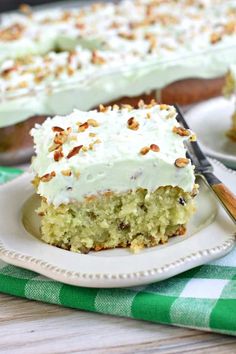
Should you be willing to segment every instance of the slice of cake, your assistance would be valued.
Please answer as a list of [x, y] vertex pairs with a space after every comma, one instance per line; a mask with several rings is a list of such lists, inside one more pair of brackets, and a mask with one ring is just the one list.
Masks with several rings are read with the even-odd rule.
[[[232, 65], [230, 68], [230, 69], [226, 78], [226, 82], [224, 90], [224, 93], [226, 97], [230, 97], [234, 95], [236, 100], [236, 65]], [[236, 142], [236, 105], [235, 108], [234, 112], [232, 116], [232, 124], [230, 129], [227, 133], [227, 136], [232, 140]]]
[[194, 139], [191, 132], [181, 127], [176, 120], [176, 109], [172, 106], [155, 104], [145, 105], [141, 101], [138, 110], [126, 105], [121, 108], [117, 106], [107, 107], [100, 106], [99, 110], [85, 112], [76, 110], [67, 117], [59, 116], [47, 120], [41, 125], [37, 125], [31, 132], [34, 139], [36, 155], [32, 162], [32, 168], [36, 175], [34, 182], [38, 193], [41, 197], [41, 205], [38, 212], [41, 218], [41, 239], [50, 244], [73, 251], [86, 253], [92, 250], [99, 250], [118, 247], [130, 247], [134, 250], [167, 242], [170, 236], [185, 234], [185, 226], [195, 209], [193, 199], [196, 194], [194, 167], [186, 156], [185, 139]]

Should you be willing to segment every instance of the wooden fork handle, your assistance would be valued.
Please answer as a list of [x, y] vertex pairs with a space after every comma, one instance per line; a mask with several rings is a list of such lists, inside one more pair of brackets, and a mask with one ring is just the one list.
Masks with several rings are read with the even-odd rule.
[[230, 191], [213, 173], [204, 173], [204, 176], [206, 180], [216, 195], [223, 205], [226, 210], [236, 224], [236, 198], [235, 194]]

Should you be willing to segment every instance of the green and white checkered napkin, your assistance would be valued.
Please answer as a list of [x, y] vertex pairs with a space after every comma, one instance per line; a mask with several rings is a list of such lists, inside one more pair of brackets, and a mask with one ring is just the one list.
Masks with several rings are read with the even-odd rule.
[[[188, 327], [236, 335], [236, 248], [228, 255], [210, 264], [198, 267], [167, 280], [149, 285], [120, 289], [100, 289], [82, 288], [63, 284], [49, 279], [34, 272], [13, 266], [0, 261], [0, 292], [36, 300], [60, 305], [73, 308], [120, 316], [124, 316], [139, 319], [162, 323]], [[0, 169], [0, 183], [15, 176], [20, 170]]]

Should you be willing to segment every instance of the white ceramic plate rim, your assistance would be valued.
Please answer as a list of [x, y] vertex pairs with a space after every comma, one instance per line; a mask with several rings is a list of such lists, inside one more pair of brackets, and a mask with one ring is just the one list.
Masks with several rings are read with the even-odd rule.
[[[186, 114], [186, 120], [190, 122], [190, 128], [191, 126], [191, 120], [195, 118], [196, 116], [200, 116], [208, 107], [213, 105], [215, 106], [224, 104], [232, 102], [233, 103], [234, 102], [234, 98], [230, 99], [232, 100], [227, 100], [223, 97], [218, 97], [216, 98], [210, 99], [201, 103], [194, 105], [194, 107], [189, 109]], [[230, 163], [236, 163], [236, 156], [229, 154], [214, 151], [214, 150], [202, 143], [200, 138], [198, 136], [198, 141], [200, 144], [202, 148], [205, 153], [213, 158], [222, 160], [227, 161]]]
[[[4, 246], [4, 238], [0, 236], [0, 259], [8, 263], [37, 272], [48, 277], [61, 282], [79, 286], [96, 287], [124, 287], [144, 284], [162, 280], [208, 262], [226, 254], [232, 249], [235, 244], [235, 235], [231, 234], [225, 236], [221, 243], [213, 247], [207, 247], [203, 246], [200, 250], [189, 253], [183, 257], [181, 256], [174, 262], [167, 262], [161, 267], [153, 267], [142, 269], [142, 265], [140, 266], [140, 270], [133, 272], [134, 271], [113, 274], [107, 271], [106, 265], [106, 271], [101, 273], [82, 271], [71, 271], [64, 267], [59, 267], [44, 261], [43, 257], [33, 257]], [[214, 161], [214, 164], [219, 167], [227, 173], [234, 174], [236, 177], [236, 172], [225, 168], [221, 163]], [[17, 178], [18, 182], [26, 177], [27, 173]], [[0, 193], [3, 188], [7, 185], [0, 186]], [[69, 258], [71, 253], [67, 251], [65, 251]], [[6, 183], [9, 185], [15, 181]], [[85, 255], [78, 255], [79, 256], [87, 257]], [[182, 241], [183, 245], [186, 241]], [[132, 257], [136, 257], [136, 255], [132, 255]], [[148, 253], [146, 255], [148, 258]]]

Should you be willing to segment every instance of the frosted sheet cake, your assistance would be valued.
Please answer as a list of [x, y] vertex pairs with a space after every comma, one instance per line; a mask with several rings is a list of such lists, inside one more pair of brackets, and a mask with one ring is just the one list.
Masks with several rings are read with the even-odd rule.
[[[230, 69], [226, 78], [226, 83], [224, 89], [224, 93], [226, 97], [233, 96], [233, 94], [236, 100], [236, 97], [236, 65], [232, 65], [230, 68]], [[235, 106], [235, 110], [232, 116], [232, 124], [230, 129], [227, 133], [227, 136], [232, 140], [236, 142], [236, 106]], [[236, 102], [235, 100], [235, 104], [236, 104]]]
[[153, 98], [165, 103], [191, 104], [221, 94], [225, 75], [229, 66], [236, 59], [236, 4], [234, 0], [167, 0], [124, 0], [117, 3], [94, 4], [83, 8], [59, 9], [51, 8], [34, 12], [27, 7], [23, 7], [24, 13], [2, 15], [0, 26], [0, 164], [15, 164], [27, 160], [32, 154], [32, 142], [28, 137], [28, 131], [36, 122], [40, 122], [48, 116], [69, 114], [74, 108], [85, 110], [94, 109], [98, 104], [129, 103], [135, 107], [140, 98], [148, 102]]
[[173, 106], [158, 105], [154, 102], [147, 105], [140, 101], [138, 110], [126, 105], [121, 108], [117, 106], [109, 107], [100, 106], [99, 110], [87, 112], [76, 110], [67, 117], [59, 116], [46, 120], [42, 125], [38, 125], [31, 131], [34, 141], [36, 154], [32, 162], [32, 168], [35, 174], [34, 184], [41, 199], [41, 206], [37, 211], [41, 219], [41, 239], [48, 243], [68, 250], [85, 253], [91, 250], [99, 250], [118, 247], [129, 247], [135, 251], [144, 247], [148, 247], [167, 242], [169, 237], [185, 233], [187, 223], [195, 208], [193, 199], [196, 194], [194, 168], [187, 157], [184, 143], [186, 139], [195, 140], [193, 133], [180, 127], [176, 119], [176, 111]]
[[[221, 0], [181, 0], [177, 1], [141, 0], [131, 1], [125, 0], [115, 4], [111, 3], [97, 4], [80, 9], [76, 8], [69, 10], [55, 9], [16, 15], [3, 15], [0, 27], [1, 95], [3, 106], [0, 105], [1, 121], [4, 113], [8, 116], [12, 113], [4, 108], [4, 100], [16, 98], [15, 105], [22, 110], [22, 94], [27, 103], [38, 114], [68, 114], [71, 110], [72, 99], [76, 108], [88, 110], [94, 108], [99, 102], [105, 104], [126, 96], [135, 97], [154, 90], [154, 96], [165, 87], [179, 80], [195, 78], [208, 81], [224, 76], [236, 56], [236, 5], [234, 0], [225, 1]], [[38, 93], [38, 83], [29, 86], [21, 69], [22, 63], [14, 59], [21, 58], [38, 63], [40, 73], [42, 58], [31, 59], [32, 55], [44, 56], [53, 51], [62, 52], [74, 51], [78, 46], [85, 66], [80, 69], [71, 87], [71, 72], [64, 73], [63, 80], [67, 80], [67, 86], [62, 85], [59, 77], [53, 85], [49, 84], [51, 75], [64, 56], [51, 54], [51, 64], [46, 75], [44, 69], [41, 75], [48, 77], [43, 86], [45, 90], [50, 85], [50, 89], [43, 92], [49, 96], [43, 103], [43, 95]], [[85, 69], [91, 62], [96, 65], [96, 73], [93, 81]], [[59, 98], [63, 100], [66, 113], [53, 103]], [[212, 94], [216, 94], [209, 83], [203, 88], [201, 95], [205, 95], [205, 87]], [[12, 74], [6, 75], [6, 70], [14, 72], [15, 84], [11, 83]], [[32, 67], [27, 61], [23, 64], [27, 73]], [[28, 118], [23, 111], [19, 116], [18, 121]], [[41, 104], [39, 106], [34, 102], [39, 99]], [[215, 86], [222, 85], [222, 81], [218, 81]], [[92, 59], [86, 50], [93, 53]], [[70, 100], [67, 94], [70, 87]], [[198, 87], [200, 82], [193, 84]], [[82, 77], [77, 82], [78, 75]], [[23, 82], [23, 86], [17, 85]]]

